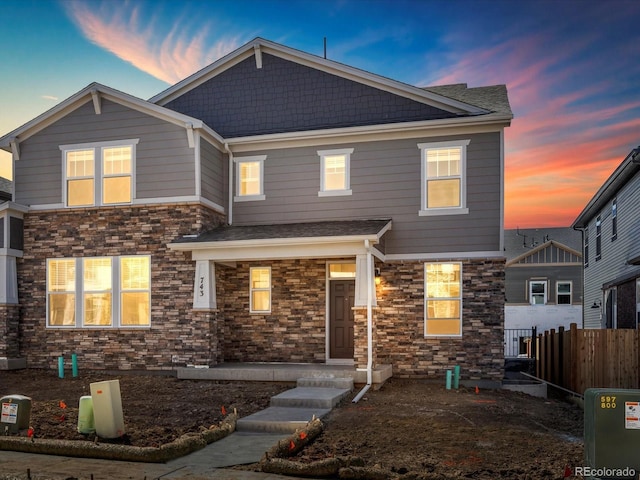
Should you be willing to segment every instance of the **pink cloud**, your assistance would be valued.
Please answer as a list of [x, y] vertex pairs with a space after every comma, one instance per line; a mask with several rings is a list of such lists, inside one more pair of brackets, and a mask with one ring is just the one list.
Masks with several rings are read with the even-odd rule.
[[195, 30], [182, 26], [178, 21], [166, 35], [159, 31], [157, 20], [154, 16], [142, 11], [142, 4], [135, 4], [128, 2], [105, 2], [95, 9], [93, 4], [78, 2], [66, 2], [68, 14], [90, 41], [143, 71], [170, 84], [175, 83], [240, 46], [239, 38], [228, 38], [217, 41], [210, 46], [209, 37], [211, 28], [204, 23]]
[[555, 42], [549, 32], [540, 32], [533, 35], [515, 35], [494, 46], [465, 52], [463, 56], [430, 76], [436, 79], [423, 83], [436, 84], [467, 82], [472, 86], [506, 83], [515, 117], [505, 135], [506, 155], [505, 164], [505, 228], [570, 225], [606, 179], [638, 141], [640, 101], [621, 104], [613, 103], [609, 95], [615, 85], [609, 78], [592, 82], [594, 66], [591, 55], [585, 55], [589, 60], [580, 60], [580, 53], [589, 49], [596, 38], [588, 34], [572, 44]]

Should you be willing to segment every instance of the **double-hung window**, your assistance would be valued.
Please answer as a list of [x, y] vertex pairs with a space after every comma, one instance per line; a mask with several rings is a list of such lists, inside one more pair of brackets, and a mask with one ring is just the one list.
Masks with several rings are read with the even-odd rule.
[[250, 313], [269, 313], [271, 310], [271, 269], [268, 267], [252, 267], [250, 270]]
[[469, 213], [466, 204], [466, 151], [470, 140], [459, 141], [426, 143], [417, 144], [421, 154], [421, 204], [420, 215], [433, 215], [460, 214]]
[[547, 302], [547, 280], [531, 280], [529, 283], [529, 297], [531, 305], [545, 305]]
[[59, 146], [63, 154], [64, 180], [64, 202], [67, 207], [75, 207], [126, 204], [132, 203], [134, 196], [134, 181], [135, 147], [139, 139], [76, 145], [67, 145]]
[[235, 201], [250, 201], [263, 200], [266, 198], [264, 192], [264, 163], [266, 155], [242, 157], [234, 159], [236, 167], [236, 194], [234, 198]]
[[572, 281], [558, 281], [556, 284], [556, 301], [558, 305], [571, 305], [572, 301]]
[[462, 264], [457, 263], [425, 263], [425, 336], [462, 336]]
[[320, 190], [317, 196], [330, 196], [351, 195], [352, 191], [350, 187], [350, 158], [354, 148], [349, 149], [323, 150], [317, 152], [321, 160], [321, 179]]
[[100, 328], [148, 327], [150, 323], [150, 257], [145, 255], [132, 256], [52, 259], [47, 259], [47, 327]]
[[602, 255], [602, 244], [601, 240], [602, 234], [602, 223], [601, 216], [598, 216], [596, 220], [596, 251], [595, 260], [597, 261], [601, 259]]
[[617, 198], [614, 198], [612, 202], [611, 219], [612, 217], [612, 235], [611, 240], [614, 241], [617, 239]]

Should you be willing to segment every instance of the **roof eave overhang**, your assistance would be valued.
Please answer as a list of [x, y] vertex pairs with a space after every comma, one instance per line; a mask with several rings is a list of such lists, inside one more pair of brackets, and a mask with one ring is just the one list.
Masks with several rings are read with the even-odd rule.
[[371, 245], [377, 244], [386, 230], [386, 226], [382, 231], [375, 234], [363, 235], [266, 239], [226, 241], [198, 242], [175, 242], [167, 245], [170, 250], [192, 252], [192, 260], [235, 261], [266, 260], [300, 258], [329, 258], [348, 257], [367, 253], [366, 240]]
[[423, 103], [429, 104], [453, 113], [476, 114], [487, 114], [488, 110], [406, 84], [349, 66], [260, 38], [256, 38], [238, 49], [148, 100], [159, 105], [164, 105], [192, 89], [202, 84], [242, 61], [260, 52], [270, 54], [344, 78], [380, 89]]
[[571, 226], [572, 229], [581, 230], [587, 227], [591, 219], [595, 217], [601, 210], [640, 169], [640, 146], [630, 152], [625, 159], [604, 183], [578, 216]]
[[470, 128], [476, 129], [484, 127], [488, 130], [499, 130], [509, 126], [513, 116], [495, 113], [486, 115], [406, 122], [325, 129], [290, 132], [238, 137], [230, 137], [226, 139], [227, 144], [238, 151], [265, 148], [276, 148], [285, 143], [289, 145], [298, 143], [308, 145], [325, 142], [328, 138], [336, 142], [341, 139], [352, 140], [357, 137], [362, 141], [366, 141], [368, 136], [372, 136], [379, 140], [383, 139], [383, 136], [389, 136], [409, 138], [426, 135], [442, 135], [444, 130], [458, 129], [462, 130]]
[[221, 147], [224, 145], [224, 139], [200, 120], [145, 101], [103, 85], [93, 83], [27, 123], [0, 138], [0, 148], [9, 152], [13, 152], [12, 143], [22, 142], [89, 102], [96, 102], [96, 98], [105, 99], [114, 102], [187, 129], [197, 129], [203, 131], [209, 140]]

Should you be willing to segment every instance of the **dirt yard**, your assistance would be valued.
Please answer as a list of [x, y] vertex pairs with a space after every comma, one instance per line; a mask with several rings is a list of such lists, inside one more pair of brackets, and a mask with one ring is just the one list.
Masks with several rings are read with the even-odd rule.
[[[355, 456], [363, 458], [366, 465], [399, 475], [404, 479], [563, 479], [566, 466], [583, 465], [582, 409], [558, 399], [545, 400], [505, 391], [464, 389], [446, 391], [443, 385], [392, 379], [378, 391], [370, 390], [357, 405], [347, 399], [326, 418], [324, 432], [294, 460], [308, 462], [335, 456]], [[76, 432], [79, 397], [89, 394], [89, 383], [119, 378], [127, 433], [119, 442], [139, 446], [155, 446], [172, 441], [182, 435], [220, 422], [224, 411], [230, 412], [236, 409], [240, 418], [267, 407], [271, 396], [292, 387], [292, 384], [189, 381], [164, 376], [114, 375], [82, 372], [79, 378], [58, 379], [57, 372], [27, 370], [0, 373], [0, 395], [21, 394], [32, 398], [31, 422], [36, 438], [93, 440]], [[259, 470], [258, 464], [235, 468]]]

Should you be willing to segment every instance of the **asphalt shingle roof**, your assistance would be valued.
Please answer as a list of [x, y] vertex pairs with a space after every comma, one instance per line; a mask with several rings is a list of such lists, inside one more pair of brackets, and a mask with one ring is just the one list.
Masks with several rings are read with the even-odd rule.
[[202, 233], [196, 237], [184, 237], [176, 241], [177, 243], [194, 242], [218, 242], [252, 240], [268, 240], [282, 238], [296, 238], [358, 236], [374, 235], [378, 233], [390, 223], [391, 219], [377, 219], [373, 220], [355, 220], [312, 222], [284, 224], [245, 226], [222, 226]]
[[505, 255], [507, 262], [545, 243], [552, 240], [580, 253], [582, 246], [582, 236], [580, 232], [567, 227], [561, 228], [546, 228], [524, 229], [509, 229], [504, 231]]
[[507, 90], [506, 85], [496, 85], [492, 86], [468, 88], [466, 83], [423, 87], [424, 90], [456, 100], [488, 110], [495, 112], [513, 115], [508, 99]]

